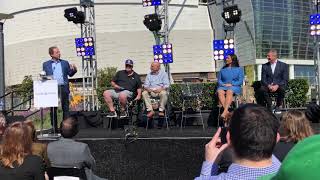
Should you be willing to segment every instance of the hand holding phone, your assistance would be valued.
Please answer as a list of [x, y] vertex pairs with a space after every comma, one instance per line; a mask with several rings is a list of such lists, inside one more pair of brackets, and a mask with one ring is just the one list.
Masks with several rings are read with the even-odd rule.
[[226, 127], [222, 127], [224, 128], [221, 128], [220, 138], [221, 140], [221, 144], [226, 144], [227, 142], [227, 138], [226, 138], [228, 130], [228, 128]]

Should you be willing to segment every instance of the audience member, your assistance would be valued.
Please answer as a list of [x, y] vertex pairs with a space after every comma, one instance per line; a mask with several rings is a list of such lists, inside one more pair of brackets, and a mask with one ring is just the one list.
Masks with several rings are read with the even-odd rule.
[[153, 62], [150, 67], [151, 71], [151, 72], [147, 74], [146, 79], [144, 85], [144, 90], [142, 94], [147, 110], [147, 117], [150, 118], [154, 115], [153, 106], [152, 107], [150, 96], [153, 97], [160, 97], [159, 117], [160, 116], [164, 117], [165, 106], [167, 102], [168, 97], [167, 90], [168, 89], [170, 84], [168, 76], [166, 72], [160, 69], [161, 64], [157, 62]]
[[306, 138], [295, 145], [284, 160], [279, 170], [276, 174], [267, 175], [263, 177], [259, 178], [259, 180], [312, 180], [316, 180], [320, 179], [320, 175], [319, 171], [320, 165], [320, 135], [317, 135]]
[[23, 122], [15, 122], [6, 129], [4, 133], [2, 144], [0, 151], [0, 174], [1, 180], [45, 180], [44, 172], [44, 168], [43, 163], [41, 158], [37, 156], [31, 154], [31, 147], [32, 141], [29, 135], [27, 127]]
[[287, 154], [293, 147], [297, 142], [302, 140], [307, 137], [313, 135], [313, 131], [308, 120], [303, 112], [296, 110], [292, 110], [287, 112], [283, 115], [282, 120], [280, 126], [280, 133], [281, 137], [279, 142], [276, 145], [274, 150], [274, 154], [280, 161], [284, 161], [283, 160]]
[[71, 139], [79, 132], [78, 123], [76, 117], [71, 116], [61, 122], [61, 126], [60, 124], [62, 138], [56, 141], [52, 142], [48, 144], [47, 151], [51, 167], [67, 168], [71, 168], [76, 167], [80, 169], [84, 168], [86, 173], [87, 179], [90, 180], [98, 180], [103, 179], [93, 174], [92, 170], [95, 168], [95, 160], [91, 154], [90, 150], [87, 144], [81, 142], [77, 142]]
[[49, 162], [47, 154], [47, 146], [46, 144], [35, 142], [37, 141], [36, 132], [35, 128], [32, 121], [28, 120], [24, 122], [26, 124], [28, 128], [29, 134], [31, 136], [32, 142], [31, 150], [33, 155], [37, 155], [42, 158], [43, 161], [47, 167], [49, 166]]
[[1, 138], [5, 130], [6, 126], [6, 119], [4, 115], [2, 115], [4, 114], [0, 112], [0, 140], [1, 142]]
[[[227, 143], [221, 145], [221, 140], [219, 137], [221, 131], [220, 127], [210, 142], [206, 145], [205, 152], [205, 160], [203, 163], [200, 177], [195, 178], [198, 180], [207, 179], [217, 179], [240, 180], [238, 179], [254, 180], [261, 176], [277, 172], [281, 164], [277, 158], [272, 155], [273, 149], [276, 143], [281, 138], [278, 133], [279, 123], [278, 119], [266, 108], [255, 104], [247, 104], [234, 111], [227, 134]], [[227, 173], [218, 174], [217, 158], [229, 145], [232, 149], [235, 157], [233, 163], [228, 169]]]
[[307, 108], [305, 112], [306, 117], [313, 123], [319, 123], [320, 117], [320, 106], [314, 102], [309, 104], [308, 103]]

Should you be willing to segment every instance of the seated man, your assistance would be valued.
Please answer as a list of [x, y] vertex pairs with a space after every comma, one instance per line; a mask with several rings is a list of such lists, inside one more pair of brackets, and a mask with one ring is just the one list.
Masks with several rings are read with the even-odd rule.
[[107, 90], [103, 93], [104, 99], [110, 111], [110, 113], [106, 116], [109, 117], [117, 117], [117, 116], [113, 103], [113, 99], [119, 99], [119, 100], [121, 107], [120, 118], [128, 117], [127, 116], [126, 110], [127, 98], [132, 98], [133, 94], [137, 94], [137, 95], [134, 100], [140, 100], [141, 98], [141, 91], [142, 85], [140, 77], [137, 73], [133, 71], [133, 61], [129, 59], [125, 61], [125, 70], [118, 71], [113, 79], [112, 78], [111, 84], [114, 89], [110, 90]]
[[164, 116], [165, 105], [166, 105], [168, 97], [167, 91], [165, 91], [169, 88], [170, 82], [169, 84], [169, 79], [165, 71], [160, 70], [160, 63], [156, 62], [153, 62], [150, 67], [151, 71], [152, 72], [148, 73], [144, 84], [144, 89], [145, 89], [142, 94], [147, 110], [147, 117], [150, 118], [154, 115], [153, 107], [152, 106], [150, 96], [155, 97], [160, 97], [159, 117], [160, 116]]
[[61, 122], [61, 126], [60, 124], [62, 138], [56, 141], [49, 143], [47, 148], [47, 152], [51, 167], [67, 168], [71, 168], [76, 167], [80, 169], [84, 167], [86, 174], [88, 180], [98, 180], [103, 179], [93, 174], [92, 170], [95, 166], [95, 160], [91, 154], [90, 150], [87, 144], [81, 142], [77, 142], [71, 139], [79, 132], [78, 123], [76, 118], [72, 116], [68, 117], [68, 118]]
[[275, 113], [280, 113], [280, 108], [279, 108], [282, 104], [283, 100], [285, 96], [285, 92], [288, 82], [289, 76], [288, 69], [288, 65], [278, 60], [277, 54], [276, 50], [271, 49], [267, 55], [268, 63], [262, 65], [261, 86], [259, 93], [258, 93], [261, 99], [258, 103], [264, 106], [265, 106], [265, 101], [268, 108], [268, 109], [272, 110], [272, 100], [270, 96], [269, 95], [270, 91], [272, 93], [277, 93], [277, 100], [275, 109]]
[[[280, 137], [278, 133], [279, 123], [278, 119], [269, 111], [264, 107], [254, 104], [247, 104], [235, 110], [232, 116], [228, 132], [226, 134], [227, 143], [221, 145], [221, 139], [219, 138], [221, 131], [220, 127], [212, 139], [205, 147], [205, 160], [203, 163], [200, 177], [197, 177], [196, 180], [207, 179], [205, 180], [226, 179], [231, 180], [248, 179], [252, 180], [270, 173], [276, 173], [280, 167], [281, 163], [279, 161], [272, 153], [277, 141], [279, 141]], [[222, 173], [218, 175], [218, 167], [217, 162], [218, 156], [220, 156], [227, 147], [230, 147], [234, 153], [233, 162], [226, 173]]]

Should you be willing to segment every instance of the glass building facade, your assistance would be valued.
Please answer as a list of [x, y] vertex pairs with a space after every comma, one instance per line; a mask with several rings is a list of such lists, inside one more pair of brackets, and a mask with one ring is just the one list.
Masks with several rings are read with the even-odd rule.
[[295, 79], [307, 79], [309, 81], [310, 85], [314, 86], [316, 82], [315, 75], [314, 66], [302, 65], [295, 65], [294, 68], [294, 75]]
[[[289, 64], [289, 74], [290, 78], [308, 79], [311, 85], [314, 85], [314, 74], [315, 69], [313, 65], [314, 53], [314, 42], [313, 38], [310, 34], [309, 15], [315, 13], [314, 5], [312, 0], [235, 0], [234, 3], [238, 5], [242, 12], [241, 21], [236, 26], [234, 35], [236, 52], [241, 66], [248, 66], [255, 65], [254, 70], [254, 76], [252, 80], [261, 80], [261, 70], [262, 64], [267, 62], [266, 55], [270, 49], [277, 49], [279, 58]], [[209, 6], [210, 18], [214, 29], [215, 39], [223, 39], [225, 35], [222, 25], [223, 21], [221, 14], [223, 10], [222, 6], [216, 5]], [[217, 63], [218, 70], [224, 65], [221, 61]], [[222, 0], [216, 0], [217, 4], [222, 3]]]
[[309, 34], [309, 16], [313, 11], [313, 4], [311, 0], [252, 0], [254, 15], [255, 30], [256, 36], [255, 35], [256, 49], [256, 59], [265, 58], [267, 53], [270, 48], [277, 49], [279, 53], [279, 57], [282, 59], [288, 59], [311, 60], [313, 59], [313, 38]]

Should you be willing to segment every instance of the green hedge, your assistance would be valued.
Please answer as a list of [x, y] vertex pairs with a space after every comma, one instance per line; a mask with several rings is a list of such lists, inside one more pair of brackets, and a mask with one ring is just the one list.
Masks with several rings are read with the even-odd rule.
[[[286, 99], [290, 107], [300, 107], [305, 105], [307, 100], [307, 93], [309, 88], [308, 81], [304, 79], [295, 79], [289, 81], [288, 86], [288, 91]], [[108, 88], [106, 87], [111, 87], [110, 82], [112, 78], [115, 75], [117, 68], [108, 68], [102, 69], [98, 71], [98, 89], [97, 91], [102, 110], [106, 109], [105, 104], [102, 93]], [[216, 94], [215, 96], [217, 84], [215, 81], [214, 83], [203, 83], [203, 92], [201, 98], [202, 103], [200, 108], [203, 109], [210, 110], [217, 106], [218, 101]], [[169, 99], [174, 110], [182, 110], [182, 103], [181, 84], [172, 84], [170, 88], [170, 95]], [[260, 85], [261, 85], [259, 81], [255, 81], [252, 85], [255, 90], [259, 89]], [[198, 105], [195, 101], [194, 103], [190, 105], [193, 109], [197, 109]]]
[[[309, 89], [309, 85], [307, 80], [305, 79], [291, 79], [293, 80], [289, 80], [288, 85], [286, 96], [286, 102], [290, 105], [288, 106], [292, 108], [297, 107], [301, 107], [306, 105], [307, 99], [307, 94]], [[252, 86], [255, 90], [256, 93], [258, 89], [259, 89], [261, 85], [260, 81], [257, 81], [253, 82]], [[257, 95], [256, 96], [256, 98], [259, 98]]]

